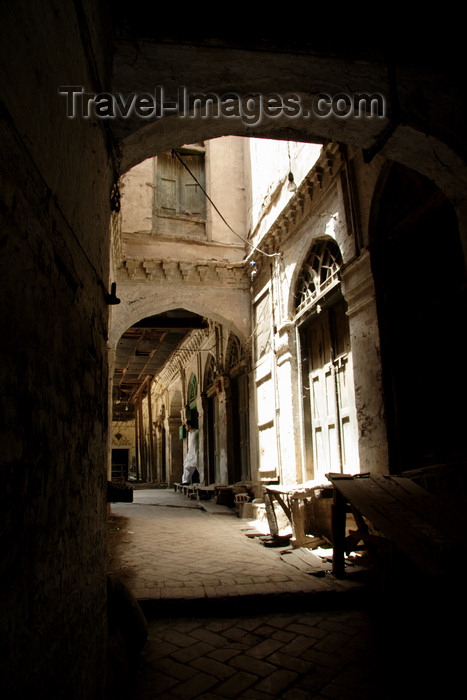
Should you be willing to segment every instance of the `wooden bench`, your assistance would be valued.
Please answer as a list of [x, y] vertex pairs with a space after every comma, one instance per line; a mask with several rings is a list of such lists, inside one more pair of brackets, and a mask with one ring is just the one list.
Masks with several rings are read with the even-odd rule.
[[174, 482], [174, 490], [183, 494], [186, 496], [191, 496], [192, 494], [196, 494], [197, 489], [197, 485], [190, 484], [188, 485], [176, 482], [175, 484]]
[[197, 495], [199, 500], [211, 500], [215, 493], [215, 485], [198, 485], [197, 490]]
[[[345, 554], [352, 550], [359, 541], [374, 542], [379, 536], [395, 546], [408, 557], [423, 573], [433, 576], [445, 575], [463, 561], [467, 551], [467, 531], [466, 518], [455, 508], [406, 477], [375, 475], [347, 475], [330, 473], [326, 475], [334, 488], [334, 498], [332, 514], [333, 546], [333, 574], [339, 578], [345, 577]], [[350, 506], [358, 528], [345, 538], [346, 518]], [[369, 531], [368, 522], [376, 529], [377, 535]]]
[[251, 497], [246, 488], [235, 485], [226, 485], [212, 484], [208, 485], [200, 484], [191, 484], [187, 485], [176, 481], [173, 486], [175, 491], [183, 494], [189, 498], [204, 501], [214, 500], [218, 505], [225, 505], [229, 507], [234, 507], [238, 502], [236, 499], [237, 495], [241, 496], [243, 501], [250, 500]]

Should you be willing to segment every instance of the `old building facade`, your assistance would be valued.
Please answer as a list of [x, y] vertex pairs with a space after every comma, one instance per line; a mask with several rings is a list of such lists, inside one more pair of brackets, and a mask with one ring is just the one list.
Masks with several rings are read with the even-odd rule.
[[[332, 141], [317, 145], [232, 137], [223, 137], [148, 160], [131, 170], [122, 183], [122, 211], [114, 236], [114, 262], [121, 303], [113, 309], [111, 334], [118, 363], [114, 375], [118, 417], [112, 428], [113, 459], [127, 449], [124, 461], [137, 479], [170, 486], [179, 481], [186, 442], [183, 427], [186, 418], [194, 418], [200, 431], [199, 480], [203, 485], [246, 483], [258, 499], [265, 484], [326, 483], [326, 473], [388, 473], [462, 460], [465, 456], [448, 427], [437, 423], [438, 445], [427, 446], [422, 438], [437, 412], [436, 404], [454, 405], [454, 382], [439, 381], [428, 368], [436, 365], [440, 350], [438, 342], [424, 343], [425, 372], [413, 374], [404, 368], [407, 348], [416, 355], [423, 323], [401, 305], [401, 297], [425, 285], [425, 273], [437, 268], [438, 247], [435, 230], [441, 230], [450, 260], [461, 261], [461, 244], [450, 206], [437, 189], [411, 170], [377, 157], [367, 165], [361, 151]], [[455, 318], [463, 315], [465, 276], [455, 262], [438, 276], [453, 308], [448, 315], [436, 313], [432, 291], [424, 290], [424, 319], [430, 318], [431, 334], [440, 339], [450, 336], [454, 345], [461, 341]], [[392, 229], [405, 226], [406, 216], [410, 218], [414, 253], [424, 247], [424, 266], [414, 266], [401, 291], [397, 263], [395, 244]], [[188, 325], [172, 356], [150, 346], [149, 327], [168, 334], [176, 319]], [[159, 375], [147, 363], [142, 374], [134, 374], [124, 343], [129, 342], [132, 355], [159, 353]], [[199, 200], [181, 212], [175, 181], [177, 168], [189, 188], [197, 188]], [[379, 323], [384, 304], [391, 304], [391, 329]], [[169, 215], [160, 216], [161, 200], [166, 204], [168, 185], [173, 201]], [[144, 339], [133, 326], [119, 338], [120, 331], [132, 321], [147, 329]], [[125, 339], [137, 331], [139, 345]], [[175, 240], [179, 245], [177, 259], [171, 255]]]

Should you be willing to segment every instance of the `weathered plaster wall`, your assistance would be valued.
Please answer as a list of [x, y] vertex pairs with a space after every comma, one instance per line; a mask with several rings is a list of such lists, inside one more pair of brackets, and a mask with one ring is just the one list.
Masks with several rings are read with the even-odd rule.
[[193, 240], [187, 228], [186, 236], [181, 236], [179, 229], [176, 236], [159, 236], [151, 230], [153, 214], [154, 161], [148, 159], [129, 171], [123, 178], [120, 230], [115, 233], [116, 241], [120, 236], [121, 244], [113, 246], [115, 271], [121, 303], [112, 309], [110, 337], [110, 346], [114, 348], [123, 332], [134, 323], [145, 317], [170, 309], [183, 308], [220, 322], [244, 338], [248, 336], [250, 328], [249, 307], [249, 280], [244, 271], [245, 242], [241, 239], [245, 234], [245, 198], [243, 174], [243, 140], [227, 136], [205, 144], [206, 156], [206, 191], [229, 225], [224, 222], [210, 202], [206, 203], [208, 213], [205, 241]]
[[196, 223], [197, 228], [194, 236], [192, 229], [193, 221], [177, 219], [172, 227], [170, 219], [165, 220], [163, 230], [155, 229], [157, 186], [157, 158], [150, 158], [137, 165], [122, 176], [120, 187], [122, 199], [121, 216], [121, 253], [126, 260], [172, 260], [182, 257], [186, 261], [216, 260], [237, 263], [244, 257], [246, 233], [243, 140], [235, 137], [223, 137], [206, 142], [204, 146], [205, 158], [206, 219], [204, 223]]
[[125, 234], [133, 232], [150, 234], [152, 229], [153, 217], [154, 195], [153, 189], [155, 185], [154, 179], [155, 173], [154, 158], [148, 158], [134, 167], [122, 176], [120, 184], [121, 199], [121, 228], [125, 238]]
[[[308, 173], [321, 152], [322, 146], [317, 144], [252, 138], [245, 140], [245, 149], [247, 205], [248, 228], [250, 236], [259, 237], [264, 235], [293, 196], [294, 192], [293, 185], [298, 186]], [[293, 174], [293, 184], [289, 187], [289, 173]]]
[[235, 255], [235, 248], [240, 249], [243, 257], [245, 248], [244, 240], [247, 234], [244, 169], [245, 171], [244, 154], [244, 139], [233, 136], [228, 136], [210, 140], [206, 142], [206, 177], [207, 191], [212, 202], [207, 202], [208, 219], [207, 224], [207, 236], [209, 240], [233, 247], [233, 251], [225, 250], [224, 257], [230, 260], [239, 260]]
[[2, 95], [0, 167], [1, 183], [1, 246], [0, 265], [2, 324], [1, 356], [2, 416], [1, 562], [0, 589], [2, 604], [0, 639], [0, 678], [4, 698], [100, 698], [105, 680], [106, 637], [105, 484], [106, 480], [107, 308], [104, 296], [108, 282], [108, 236], [112, 166], [107, 129], [104, 125], [67, 119], [57, 87], [67, 83], [106, 85], [109, 65], [103, 60], [107, 33], [90, 3], [80, 15], [73, 3], [12, 3], [3, 4], [0, 73]]
[[[328, 236], [337, 242], [343, 258], [342, 291], [347, 302], [351, 345], [346, 373], [348, 389], [353, 395], [350, 424], [348, 462], [347, 470], [354, 471], [388, 472], [387, 438], [383, 402], [379, 337], [374, 287], [369, 261], [369, 254], [361, 249], [366, 233], [374, 190], [381, 168], [381, 161], [365, 170], [366, 166], [357, 155], [357, 162], [352, 164], [352, 182], [358, 219], [351, 225], [348, 208], [344, 203], [343, 186], [339, 174], [342, 167], [351, 167], [335, 146], [326, 149], [307, 176], [299, 192], [282, 211], [262, 239], [258, 232], [257, 245], [270, 256], [279, 251], [280, 257], [267, 257], [256, 251], [254, 258], [256, 265], [253, 286], [256, 300], [260, 300], [268, 289], [271, 307], [269, 352], [255, 362], [257, 428], [259, 437], [259, 471], [262, 479], [272, 478], [277, 474], [283, 482], [305, 481], [311, 477], [310, 458], [304, 443], [307, 426], [304, 422], [300, 370], [300, 351], [295, 314], [297, 281], [314, 241]], [[255, 323], [254, 330], [256, 336], [265, 331]], [[263, 230], [260, 220], [257, 232]]]
[[124, 448], [129, 450], [129, 470], [133, 472], [135, 464], [135, 427], [134, 420], [130, 421], [114, 421], [111, 426], [111, 448], [115, 449]]

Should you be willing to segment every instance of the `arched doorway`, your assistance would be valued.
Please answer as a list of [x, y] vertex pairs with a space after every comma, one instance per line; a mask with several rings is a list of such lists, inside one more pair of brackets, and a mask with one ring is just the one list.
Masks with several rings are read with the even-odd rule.
[[370, 236], [372, 265], [375, 281], [380, 331], [391, 472], [465, 460], [467, 456], [465, 441], [467, 374], [463, 361], [465, 354], [464, 326], [467, 315], [466, 274], [455, 211], [444, 195], [432, 182], [412, 170], [398, 164], [392, 164], [386, 171], [380, 194], [374, 204], [374, 216]]
[[219, 389], [218, 382], [221, 381], [217, 376], [215, 359], [213, 355], [209, 354], [205, 367], [204, 378], [204, 398], [205, 408], [204, 412], [205, 430], [205, 437], [207, 468], [205, 471], [205, 478], [207, 484], [221, 483], [220, 459], [219, 448], [219, 412], [218, 397]]
[[[193, 375], [189, 380], [186, 397], [180, 386], [173, 387], [169, 394], [159, 380], [161, 373], [182, 345], [193, 333], [202, 332], [206, 322], [201, 316], [179, 308], [140, 319], [127, 329], [121, 336], [117, 344], [113, 366], [112, 389], [113, 402], [112, 413], [114, 444], [121, 447], [125, 439], [132, 449], [133, 472], [138, 482], [173, 483], [180, 474], [182, 459], [181, 445], [178, 436], [183, 405], [187, 416], [197, 421], [197, 378]], [[168, 412], [164, 405], [167, 399]], [[114, 457], [121, 459], [121, 454]]]
[[197, 405], [198, 389], [198, 380], [196, 375], [192, 374], [189, 380], [188, 384], [187, 395], [186, 418], [190, 420], [194, 428], [198, 429], [198, 409]]
[[315, 241], [300, 272], [296, 292], [296, 321], [298, 325], [301, 350], [303, 413], [303, 435], [305, 451], [305, 466], [307, 479], [324, 479], [327, 472], [355, 472], [358, 468], [356, 428], [349, 327], [346, 311], [347, 305], [341, 293], [339, 271], [343, 260], [338, 246], [332, 238], [323, 238]]
[[[191, 374], [187, 388], [187, 396], [185, 410], [186, 421], [189, 421], [194, 431], [199, 429], [198, 397], [198, 380], [195, 374]], [[200, 466], [199, 443], [197, 437], [196, 441], [197, 463], [198, 466], [191, 476], [191, 483], [200, 483]]]
[[229, 474], [230, 484], [242, 481], [249, 481], [251, 477], [250, 460], [249, 415], [249, 387], [245, 353], [240, 341], [235, 334], [230, 334], [226, 356], [226, 372], [229, 384], [229, 404], [228, 415], [230, 436], [228, 441], [231, 448], [229, 458], [230, 463]]

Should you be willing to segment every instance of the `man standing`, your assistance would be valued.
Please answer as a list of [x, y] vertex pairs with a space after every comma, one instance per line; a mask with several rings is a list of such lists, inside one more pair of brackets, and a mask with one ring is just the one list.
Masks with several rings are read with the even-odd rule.
[[183, 474], [182, 481], [183, 485], [190, 485], [193, 474], [198, 469], [198, 430], [194, 428], [191, 421], [187, 419], [186, 423], [188, 444], [187, 451], [183, 464]]

